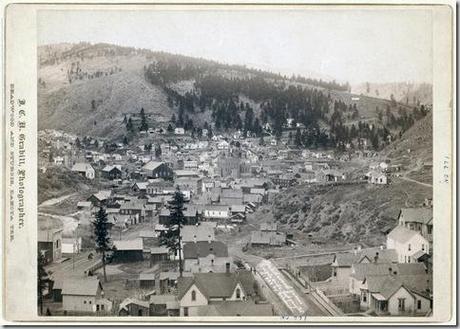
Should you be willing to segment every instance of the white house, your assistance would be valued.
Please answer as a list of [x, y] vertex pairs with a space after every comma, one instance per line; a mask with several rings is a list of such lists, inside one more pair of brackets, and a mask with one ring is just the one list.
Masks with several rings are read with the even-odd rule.
[[430, 294], [431, 288], [431, 280], [426, 274], [416, 275], [408, 275], [389, 274], [381, 275], [367, 276], [364, 280], [361, 288], [360, 307], [362, 311], [372, 310], [378, 315], [408, 316], [412, 315], [425, 315], [431, 311], [431, 298]]
[[184, 128], [180, 127], [176, 127], [174, 131], [175, 135], [184, 135], [185, 133], [185, 132]]
[[80, 174], [88, 179], [92, 179], [91, 180], [95, 178], [95, 171], [93, 167], [88, 163], [75, 163], [71, 170]]
[[374, 184], [380, 185], [384, 185], [388, 184], [388, 178], [386, 174], [382, 172], [374, 171], [372, 171], [367, 174], [368, 180], [369, 183]]
[[429, 254], [429, 241], [422, 236], [419, 232], [408, 229], [398, 224], [387, 236], [387, 249], [395, 249], [398, 255], [398, 261], [401, 263], [413, 263], [424, 254]]
[[63, 281], [62, 296], [63, 305], [62, 307], [64, 311], [79, 313], [109, 312], [112, 306], [112, 302], [104, 298], [103, 297], [103, 290], [100, 282], [97, 278], [91, 277], [82, 279], [72, 278], [73, 279]]
[[191, 277], [182, 277], [178, 278], [178, 297], [180, 308], [180, 316], [198, 316], [200, 308], [211, 303], [216, 303], [228, 301], [243, 301], [254, 294], [254, 278], [250, 271], [242, 271], [233, 273], [228, 272], [222, 273], [196, 273]]

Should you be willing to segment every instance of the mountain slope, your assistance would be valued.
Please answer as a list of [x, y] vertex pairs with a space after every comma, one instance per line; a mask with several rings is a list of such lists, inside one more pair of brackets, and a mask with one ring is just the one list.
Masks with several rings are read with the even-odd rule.
[[[178, 117], [180, 107], [176, 98], [173, 105], [165, 86], [175, 90], [182, 96], [189, 91], [200, 96], [200, 90], [194, 90], [194, 83], [205, 74], [224, 77], [228, 79], [238, 78], [243, 79], [258, 77], [271, 84], [299, 86], [309, 90], [314, 89], [331, 96], [329, 107], [332, 107], [335, 101], [341, 101], [347, 106], [356, 104], [360, 116], [352, 120], [348, 117], [350, 113], [345, 116], [345, 124], [356, 123], [360, 120], [369, 123], [377, 123], [377, 107], [382, 111], [390, 105], [390, 101], [368, 96], [359, 96], [343, 91], [344, 86], [308, 79], [298, 80], [240, 66], [230, 66], [202, 59], [105, 44], [71, 44], [48, 45], [39, 47], [39, 91], [38, 95], [39, 129], [53, 128], [65, 130], [75, 134], [81, 134], [112, 138], [121, 136], [127, 132], [122, 122], [125, 113], [138, 113], [143, 107], [148, 117], [157, 122], [169, 121], [173, 113]], [[182, 76], [165, 84], [155, 83], [146, 80], [145, 67], [163, 61], [183, 74], [191, 66], [196, 73]], [[211, 107], [209, 103], [205, 108], [186, 113], [195, 124], [202, 125], [206, 121], [211, 124]], [[260, 103], [243, 94], [239, 94], [237, 101], [248, 102], [255, 111], [256, 117], [260, 117]], [[399, 109], [391, 106], [391, 110], [395, 115]], [[411, 110], [404, 105], [397, 104], [405, 110]], [[339, 90], [325, 89], [334, 86]], [[239, 113], [243, 119], [245, 113]]]

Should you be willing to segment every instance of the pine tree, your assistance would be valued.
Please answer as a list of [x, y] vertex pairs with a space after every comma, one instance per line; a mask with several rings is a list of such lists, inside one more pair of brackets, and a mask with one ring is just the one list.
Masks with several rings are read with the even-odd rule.
[[45, 262], [45, 258], [43, 254], [39, 251], [37, 259], [37, 293], [38, 301], [40, 309], [40, 313], [42, 316], [43, 312], [43, 304], [44, 294], [45, 288], [46, 290], [49, 285], [48, 274], [44, 268]]
[[146, 119], [145, 112], [143, 108], [141, 108], [140, 114], [141, 118], [141, 122], [139, 130], [142, 131], [147, 131], [148, 129], [148, 125]]
[[75, 145], [79, 150], [81, 147], [81, 143], [78, 137], [77, 137], [75, 141]]
[[103, 267], [104, 281], [107, 282], [106, 269], [106, 252], [112, 250], [111, 243], [109, 235], [109, 225], [107, 215], [105, 209], [101, 206], [95, 216], [95, 221], [92, 222], [95, 237], [96, 251], [102, 254], [102, 263]]
[[185, 209], [184, 204], [184, 196], [179, 187], [176, 187], [176, 190], [173, 196], [173, 199], [169, 202], [168, 207], [170, 212], [169, 221], [167, 225], [167, 231], [164, 231], [160, 237], [160, 244], [167, 246], [172, 253], [178, 254], [179, 258], [179, 269], [180, 277], [182, 277], [183, 268], [182, 259], [181, 233], [181, 229], [184, 224], [186, 224], [186, 220], [183, 213]]
[[296, 131], [295, 140], [295, 144], [297, 147], [301, 147], [302, 146], [302, 142], [301, 133], [300, 129], [297, 129]]

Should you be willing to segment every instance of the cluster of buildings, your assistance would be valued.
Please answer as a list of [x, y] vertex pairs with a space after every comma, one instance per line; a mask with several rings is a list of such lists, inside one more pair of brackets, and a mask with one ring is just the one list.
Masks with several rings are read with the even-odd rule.
[[332, 299], [345, 296], [349, 297], [349, 303], [355, 303], [355, 313], [364, 312], [375, 315], [420, 316], [430, 315], [432, 308], [433, 291], [432, 256], [433, 252], [432, 246], [433, 213], [430, 207], [404, 208], [400, 211], [397, 225], [387, 233], [386, 246], [371, 248], [356, 248], [351, 252], [341, 252], [320, 257], [313, 257], [298, 264], [291, 269], [300, 279], [304, 279], [310, 286], [321, 290]]

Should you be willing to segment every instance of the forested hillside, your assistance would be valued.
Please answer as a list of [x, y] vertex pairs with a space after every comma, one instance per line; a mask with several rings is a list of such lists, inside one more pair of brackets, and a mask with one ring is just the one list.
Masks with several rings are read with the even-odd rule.
[[[427, 114], [424, 104], [410, 106], [393, 101], [349, 94], [350, 85], [295, 76], [289, 77], [274, 73], [251, 69], [241, 66], [231, 66], [203, 59], [104, 44], [81, 43], [44, 46], [39, 48], [39, 128], [67, 129], [71, 132], [123, 140], [128, 134], [132, 136], [141, 130], [156, 127], [163, 122], [175, 127], [183, 127], [189, 133], [194, 134], [203, 129], [210, 130], [209, 134], [239, 130], [246, 136], [257, 137], [269, 135], [281, 138], [285, 130], [293, 130], [296, 147], [332, 147], [342, 149], [349, 147], [361, 147], [365, 140], [376, 150], [381, 149], [392, 140], [396, 139], [417, 120]], [[142, 108], [148, 120], [142, 127], [127, 125], [131, 117], [138, 116]]]

